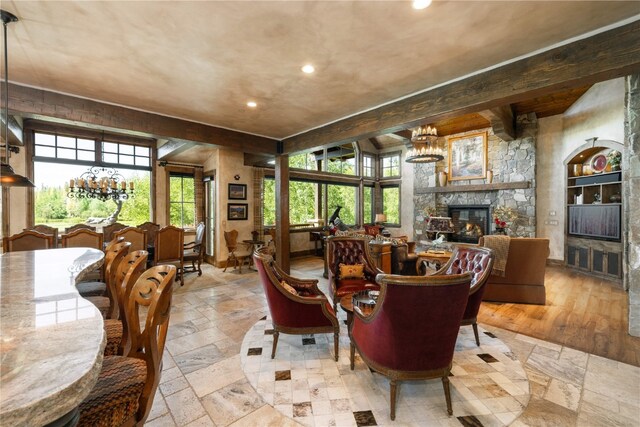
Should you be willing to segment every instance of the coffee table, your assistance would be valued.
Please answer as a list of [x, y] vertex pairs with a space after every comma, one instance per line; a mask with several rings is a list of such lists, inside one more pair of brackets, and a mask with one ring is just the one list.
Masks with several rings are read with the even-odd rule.
[[360, 294], [362, 295], [361, 297], [357, 296], [360, 301], [358, 305], [361, 312], [366, 315], [370, 314], [373, 310], [375, 306], [375, 300], [368, 296], [363, 295], [363, 290], [362, 292], [348, 294], [342, 297], [339, 302], [340, 306], [347, 314], [347, 326], [349, 330], [353, 320], [353, 304], [354, 296]]

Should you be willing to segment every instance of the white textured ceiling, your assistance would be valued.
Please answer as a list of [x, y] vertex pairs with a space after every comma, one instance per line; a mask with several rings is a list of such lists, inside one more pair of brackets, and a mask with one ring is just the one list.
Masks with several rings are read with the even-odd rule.
[[[22, 21], [9, 25], [10, 79], [15, 82], [204, 123], [279, 138], [286, 137], [340, 118], [585, 33], [640, 13], [640, 2], [586, 1], [436, 1], [427, 9], [415, 12], [408, 1], [277, 1], [132, 2], [104, 1], [4, 1], [1, 7], [16, 14]], [[317, 72], [306, 76], [299, 69], [306, 63], [314, 63]], [[244, 105], [251, 99], [259, 103], [254, 111]]]

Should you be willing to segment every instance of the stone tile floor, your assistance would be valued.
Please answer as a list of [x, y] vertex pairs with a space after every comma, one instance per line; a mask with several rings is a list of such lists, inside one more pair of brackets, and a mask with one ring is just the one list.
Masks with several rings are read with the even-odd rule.
[[[205, 265], [202, 276], [187, 274], [184, 288], [176, 286], [161, 381], [147, 425], [154, 426], [300, 426], [293, 418], [285, 416], [262, 398], [252, 386], [242, 370], [240, 352], [245, 335], [269, 310], [256, 272], [244, 269], [242, 274]], [[640, 413], [640, 368], [585, 353], [494, 327], [483, 327], [505, 343], [523, 364], [529, 380], [531, 397], [524, 411], [511, 426], [637, 426]], [[292, 262], [293, 276], [320, 279], [320, 289], [327, 290], [327, 281], [322, 278], [322, 262], [317, 258], [303, 258]], [[476, 420], [453, 417], [437, 421], [442, 425], [477, 425]], [[351, 425], [354, 418], [352, 414], [343, 421], [335, 419], [336, 425]], [[368, 414], [357, 414], [363, 425], [367, 424]], [[423, 425], [439, 425], [425, 418]], [[309, 408], [298, 407], [299, 415]], [[398, 418], [393, 425], [404, 425]]]

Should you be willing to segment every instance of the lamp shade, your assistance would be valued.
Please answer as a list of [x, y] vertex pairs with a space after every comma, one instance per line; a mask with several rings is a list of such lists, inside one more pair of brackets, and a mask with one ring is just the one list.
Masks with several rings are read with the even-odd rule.
[[386, 222], [387, 219], [386, 214], [377, 214], [376, 213], [374, 222], [379, 223]]
[[36, 187], [29, 179], [25, 177], [15, 173], [12, 167], [8, 164], [1, 164], [0, 178], [0, 182], [2, 187]]
[[454, 227], [450, 217], [430, 217], [427, 222], [425, 231], [428, 232], [450, 233], [454, 232]]

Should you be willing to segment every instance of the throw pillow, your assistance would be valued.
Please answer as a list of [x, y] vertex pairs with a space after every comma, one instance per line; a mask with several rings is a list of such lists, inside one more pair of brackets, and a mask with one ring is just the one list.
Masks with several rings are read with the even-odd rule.
[[294, 288], [285, 281], [284, 280], [280, 283], [282, 287], [290, 293], [294, 295], [298, 295], [298, 293], [295, 288]]
[[339, 275], [340, 279], [347, 279], [351, 278], [358, 279], [365, 279], [364, 272], [364, 264], [357, 264], [351, 265], [339, 264]]

